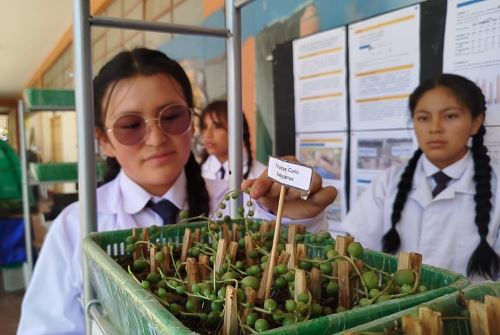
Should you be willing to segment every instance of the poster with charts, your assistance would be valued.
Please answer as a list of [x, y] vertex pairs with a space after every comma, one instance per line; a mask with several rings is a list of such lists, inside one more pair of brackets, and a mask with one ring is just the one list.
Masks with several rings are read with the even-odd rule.
[[416, 5], [369, 19], [348, 26], [349, 40], [349, 68], [351, 129], [356, 130], [390, 129], [407, 128], [409, 124], [407, 101], [409, 95], [419, 83], [420, 63], [420, 44], [419, 40], [420, 16], [420, 6]]
[[343, 130], [347, 130], [346, 112], [346, 27], [341, 27], [296, 40], [293, 43], [294, 96], [295, 100], [295, 126], [296, 132], [321, 132]]
[[312, 166], [315, 172], [322, 177], [324, 186], [334, 186], [338, 192], [337, 199], [326, 209], [326, 213], [329, 226], [329, 231], [336, 235], [343, 232], [339, 231], [339, 224], [346, 214], [345, 179], [347, 149], [346, 144], [347, 136], [345, 132], [338, 132], [336, 133], [306, 134], [308, 133], [298, 134], [296, 140], [297, 149], [296, 147], [297, 158], [303, 163]]
[[486, 124], [500, 126], [500, 0], [448, 0], [443, 57], [443, 72], [454, 73], [462, 75], [473, 81], [483, 90], [487, 103]]
[[488, 126], [486, 129], [486, 133], [485, 137], [484, 142], [488, 149], [488, 153], [490, 157], [490, 164], [494, 167], [500, 171], [500, 127], [496, 127]]
[[373, 180], [384, 170], [392, 166], [405, 163], [410, 159], [417, 147], [417, 143], [412, 129], [406, 130], [378, 131], [355, 132], [351, 133], [350, 181], [350, 208]]

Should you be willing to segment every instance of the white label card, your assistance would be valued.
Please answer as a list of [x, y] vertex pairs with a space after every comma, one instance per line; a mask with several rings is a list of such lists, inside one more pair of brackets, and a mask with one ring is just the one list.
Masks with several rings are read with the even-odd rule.
[[313, 168], [308, 166], [296, 163], [292, 163], [287, 161], [278, 159], [270, 156], [268, 163], [268, 177], [284, 185], [302, 190], [308, 193], [311, 187]]

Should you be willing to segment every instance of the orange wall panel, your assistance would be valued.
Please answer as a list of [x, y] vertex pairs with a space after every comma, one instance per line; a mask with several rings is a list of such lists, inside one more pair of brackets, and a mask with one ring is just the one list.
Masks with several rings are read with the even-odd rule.
[[203, 11], [204, 17], [207, 17], [219, 10], [224, 8], [225, 1], [223, 0], [204, 0], [203, 3], [203, 7], [204, 5]]

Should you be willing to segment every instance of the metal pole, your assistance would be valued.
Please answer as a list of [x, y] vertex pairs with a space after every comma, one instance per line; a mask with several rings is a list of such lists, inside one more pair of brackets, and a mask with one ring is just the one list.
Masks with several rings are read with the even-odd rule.
[[[75, 76], [75, 96], [78, 131], [78, 144], [79, 148], [78, 155], [79, 197], [81, 212], [81, 221], [80, 226], [82, 239], [97, 228], [96, 205], [96, 171], [94, 137], [94, 122], [92, 82], [92, 57], [89, 20], [90, 14], [90, 0], [73, 0], [74, 42]], [[83, 280], [84, 290], [83, 294], [84, 302], [82, 306], [86, 306], [93, 297], [89, 271], [87, 262], [82, 251], [83, 263]], [[86, 334], [91, 335], [91, 320], [86, 310]]]
[[[228, 149], [229, 153], [229, 168], [230, 172], [229, 179], [229, 190], [240, 189], [242, 178], [242, 115], [241, 82], [241, 34], [240, 30], [241, 24], [240, 10], [235, 8], [233, 0], [226, 0], [225, 4], [226, 16], [226, 27], [231, 33], [226, 41], [227, 63], [227, 85], [228, 107], [228, 127], [229, 145]], [[237, 207], [242, 205], [242, 196], [237, 199], [232, 200], [231, 213], [232, 218], [237, 216]]]
[[234, 7], [238, 9], [239, 9], [249, 4], [255, 0], [235, 0], [234, 3]]
[[27, 287], [31, 279], [33, 270], [32, 237], [31, 230], [31, 219], [29, 197], [28, 167], [26, 150], [27, 150], [24, 120], [25, 108], [23, 101], [19, 99], [18, 104], [18, 121], [19, 143], [19, 151], [21, 167], [22, 191], [23, 211], [25, 234], [25, 242], [27, 261], [27, 265], [24, 269], [25, 283], [25, 287]]
[[229, 34], [229, 31], [225, 29], [220, 29], [179, 24], [156, 22], [152, 22], [121, 18], [99, 17], [93, 17], [89, 19], [91, 26], [107, 27], [123, 29], [129, 29], [149, 31], [153, 32], [176, 33], [188, 34], [206, 36], [222, 37], [226, 38]]

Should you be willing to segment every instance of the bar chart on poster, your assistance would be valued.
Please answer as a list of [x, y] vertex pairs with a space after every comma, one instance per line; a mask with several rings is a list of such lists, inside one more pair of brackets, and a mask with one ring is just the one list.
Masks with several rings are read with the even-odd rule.
[[443, 71], [460, 74], [474, 81], [482, 90], [486, 99], [488, 110], [486, 114], [486, 124], [492, 126], [500, 126], [500, 4], [500, 0], [449, 0], [447, 9], [443, 61]]

